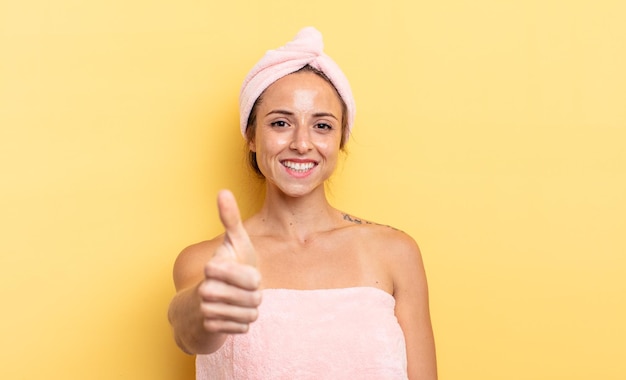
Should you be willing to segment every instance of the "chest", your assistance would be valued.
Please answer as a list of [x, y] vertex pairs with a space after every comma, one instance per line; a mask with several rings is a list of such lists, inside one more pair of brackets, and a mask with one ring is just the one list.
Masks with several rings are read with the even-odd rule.
[[358, 286], [371, 286], [386, 289], [392, 289], [391, 280], [382, 256], [378, 250], [363, 243], [338, 240], [314, 240], [299, 243], [289, 242], [265, 241], [261, 240], [253, 242], [257, 250], [258, 260], [257, 264], [263, 279], [263, 287], [270, 288], [308, 289], [329, 288], [340, 288]]

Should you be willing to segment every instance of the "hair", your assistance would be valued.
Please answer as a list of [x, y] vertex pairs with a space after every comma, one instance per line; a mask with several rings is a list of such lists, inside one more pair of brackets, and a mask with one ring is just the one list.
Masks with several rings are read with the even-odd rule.
[[[254, 141], [256, 130], [257, 111], [258, 107], [262, 101], [264, 91], [256, 100], [252, 108], [249, 116], [247, 122], [245, 134], [246, 140], [246, 147], [248, 158], [248, 164], [254, 172], [259, 178], [265, 178], [258, 165], [256, 157], [256, 152], [249, 150], [249, 142]], [[321, 71], [307, 64], [306, 65], [293, 73], [310, 72], [315, 74], [323, 79], [332, 86], [340, 101], [342, 110], [341, 127], [341, 134], [340, 149], [344, 150], [348, 132], [347, 127], [347, 107], [345, 102], [330, 79]]]

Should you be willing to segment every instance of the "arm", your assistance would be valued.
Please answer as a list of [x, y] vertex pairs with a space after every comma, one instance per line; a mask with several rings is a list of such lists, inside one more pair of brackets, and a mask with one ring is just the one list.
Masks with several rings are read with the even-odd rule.
[[413, 239], [404, 233], [398, 232], [403, 235], [398, 241], [399, 246], [394, 252], [392, 268], [394, 283], [394, 297], [396, 301], [395, 314], [404, 333], [406, 344], [409, 380], [437, 380], [437, 371], [434, 338], [430, 318], [427, 283], [423, 264], [419, 248]]
[[204, 354], [214, 352], [222, 346], [228, 334], [247, 332], [250, 323], [256, 320], [261, 297], [259, 289], [261, 276], [254, 266], [255, 251], [241, 222], [235, 200], [230, 193], [220, 193], [218, 204], [221, 219], [226, 231], [223, 237], [191, 246], [181, 252], [174, 266], [174, 280], [177, 292], [170, 304], [168, 316], [174, 332], [176, 342], [183, 351], [192, 354]]

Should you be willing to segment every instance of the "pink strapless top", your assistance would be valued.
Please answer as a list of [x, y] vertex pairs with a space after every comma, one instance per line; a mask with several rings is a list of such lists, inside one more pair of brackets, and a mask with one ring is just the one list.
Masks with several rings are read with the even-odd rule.
[[372, 287], [354, 287], [350, 288], [307, 290], [275, 289], [263, 289], [263, 300], [259, 310], [259, 319], [250, 325], [249, 333], [229, 336], [223, 346], [213, 354], [196, 356], [196, 379], [242, 379], [247, 380], [290, 379], [364, 379], [407, 379], [406, 347], [403, 333], [394, 314], [395, 299], [385, 291]]

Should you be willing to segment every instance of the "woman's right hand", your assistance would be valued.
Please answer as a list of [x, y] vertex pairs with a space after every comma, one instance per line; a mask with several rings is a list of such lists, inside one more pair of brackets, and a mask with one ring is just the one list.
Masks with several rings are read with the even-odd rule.
[[261, 302], [261, 294], [260, 287], [261, 277], [259, 272], [256, 268], [256, 252], [243, 225], [235, 198], [230, 191], [223, 190], [218, 193], [218, 208], [220, 219], [225, 229], [223, 242], [219, 245], [210, 261], [205, 265], [204, 272], [205, 278], [196, 288], [201, 301], [201, 313], [203, 317], [203, 326], [208, 333], [244, 333], [248, 331], [250, 323], [254, 322], [258, 316], [258, 307]]

